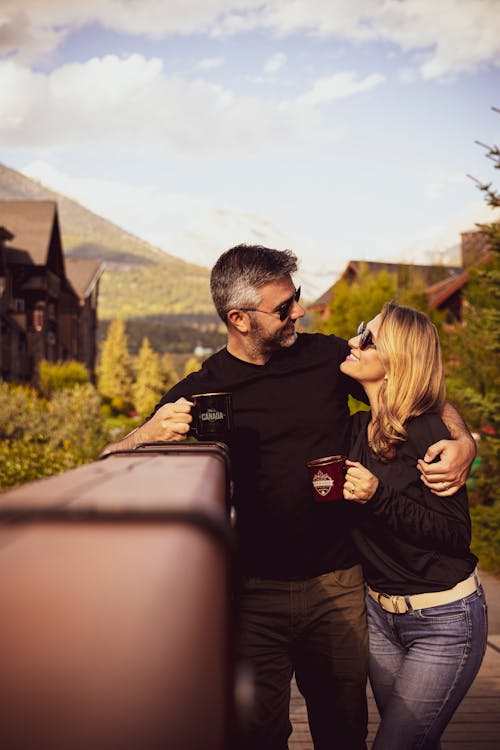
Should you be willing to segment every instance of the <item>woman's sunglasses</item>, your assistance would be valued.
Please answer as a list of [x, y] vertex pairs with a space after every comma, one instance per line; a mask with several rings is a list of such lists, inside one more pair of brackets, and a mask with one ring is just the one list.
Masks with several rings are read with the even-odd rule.
[[291, 308], [292, 308], [294, 302], [298, 302], [300, 298], [301, 291], [301, 287], [299, 286], [294, 294], [290, 298], [286, 300], [278, 307], [273, 311], [267, 311], [254, 308], [239, 308], [243, 311], [252, 312], [259, 312], [267, 314], [278, 314], [281, 322], [285, 321], [289, 317]]
[[369, 328], [365, 328], [365, 324], [363, 320], [359, 325], [357, 329], [357, 335], [361, 336], [360, 341], [359, 339], [358, 347], [360, 350], [364, 350], [370, 347], [376, 348], [376, 344], [373, 342], [373, 338], [372, 333]]

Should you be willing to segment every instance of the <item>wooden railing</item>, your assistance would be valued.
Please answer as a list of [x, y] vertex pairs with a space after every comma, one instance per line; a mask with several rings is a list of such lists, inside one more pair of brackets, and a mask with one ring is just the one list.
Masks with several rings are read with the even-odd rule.
[[223, 445], [194, 444], [152, 444], [130, 453], [115, 453], [98, 462], [0, 494], [0, 747], [13, 750], [223, 750], [234, 746], [234, 670], [230, 584], [232, 535], [228, 515], [230, 482], [228, 457]]

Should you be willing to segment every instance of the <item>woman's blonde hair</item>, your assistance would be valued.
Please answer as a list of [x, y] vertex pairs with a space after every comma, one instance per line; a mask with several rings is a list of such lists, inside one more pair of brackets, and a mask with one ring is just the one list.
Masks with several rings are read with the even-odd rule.
[[445, 389], [440, 342], [436, 327], [426, 315], [411, 308], [400, 306], [394, 301], [384, 305], [376, 341], [377, 350], [385, 367], [386, 377], [379, 393], [379, 411], [374, 421], [370, 443], [372, 451], [380, 460], [387, 462], [394, 457], [396, 446], [407, 439], [405, 425], [411, 418], [430, 411], [439, 411], [445, 397]]

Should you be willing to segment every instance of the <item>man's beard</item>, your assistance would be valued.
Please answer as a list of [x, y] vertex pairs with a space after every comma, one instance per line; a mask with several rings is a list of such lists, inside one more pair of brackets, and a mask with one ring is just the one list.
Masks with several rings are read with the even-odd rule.
[[252, 342], [255, 353], [259, 355], [272, 353], [280, 349], [291, 347], [297, 339], [297, 333], [294, 328], [289, 324], [284, 328], [274, 334], [269, 334], [254, 318], [252, 328]]

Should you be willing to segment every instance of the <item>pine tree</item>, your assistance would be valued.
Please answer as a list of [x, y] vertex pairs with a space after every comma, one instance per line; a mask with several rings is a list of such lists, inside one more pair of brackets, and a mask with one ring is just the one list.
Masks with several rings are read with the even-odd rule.
[[500, 349], [500, 221], [489, 225], [479, 225], [489, 236], [492, 257], [490, 261], [472, 271], [464, 293], [463, 319], [462, 326], [449, 333], [445, 338], [445, 350], [448, 360], [447, 390], [450, 399], [458, 408], [470, 428], [480, 435], [479, 454], [480, 471], [473, 478], [471, 489], [471, 498], [475, 503], [492, 504], [500, 501], [500, 493], [497, 479], [500, 466], [500, 370], [498, 366]]
[[[500, 372], [498, 365], [498, 356], [500, 352], [500, 222], [498, 219], [489, 224], [477, 224], [478, 228], [487, 235], [490, 253], [490, 261], [478, 266], [471, 272], [469, 282], [464, 290], [463, 321], [462, 327], [453, 331], [445, 342], [450, 363], [447, 381], [448, 391], [452, 401], [457, 404], [468, 425], [480, 435], [478, 457], [470, 485], [472, 502], [498, 506], [500, 499], [498, 480], [500, 465]], [[500, 190], [491, 183], [484, 183], [472, 178], [483, 192], [487, 204], [493, 209], [500, 207]], [[486, 155], [493, 163], [496, 170], [500, 170], [500, 148], [475, 141], [486, 150]], [[494, 107], [494, 111], [500, 114], [500, 110]]]
[[174, 368], [171, 357], [168, 353], [164, 353], [161, 358], [160, 364], [163, 392], [165, 393], [176, 384], [179, 378], [175, 369]]
[[142, 340], [141, 347], [135, 362], [136, 379], [132, 389], [134, 406], [139, 416], [144, 417], [149, 416], [160, 399], [164, 392], [162, 375], [159, 355], [152, 348], [147, 337]]
[[111, 405], [115, 410], [123, 412], [129, 409], [132, 397], [132, 370], [124, 321], [120, 316], [109, 325], [107, 335], [102, 347], [101, 361], [98, 370], [98, 389], [100, 393]]

